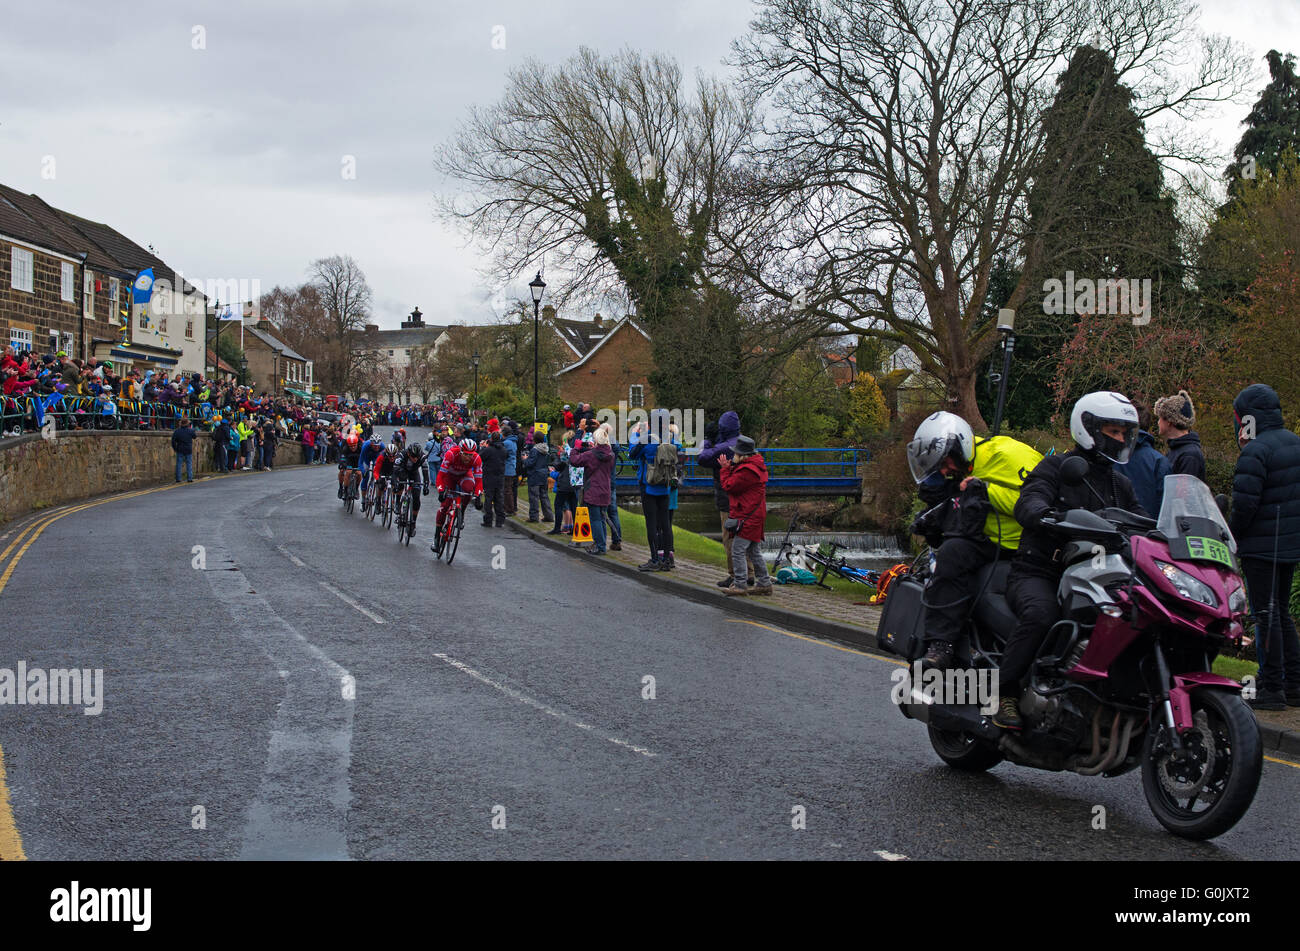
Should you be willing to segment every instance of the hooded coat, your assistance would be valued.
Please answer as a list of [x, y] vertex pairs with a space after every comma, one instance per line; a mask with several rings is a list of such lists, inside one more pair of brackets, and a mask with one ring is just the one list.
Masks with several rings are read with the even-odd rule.
[[736, 534], [743, 539], [758, 542], [763, 541], [766, 512], [765, 498], [768, 473], [762, 455], [756, 454], [736, 459], [732, 464], [721, 469], [720, 481], [729, 498], [729, 517], [741, 521]]
[[718, 424], [717, 440], [711, 441], [706, 440], [697, 458], [697, 464], [713, 470], [715, 502], [719, 511], [728, 511], [730, 503], [726, 491], [722, 488], [719, 476], [720, 460], [723, 456], [730, 458], [733, 454], [736, 440], [740, 433], [740, 424], [738, 414], [732, 410], [721, 415]]
[[1243, 448], [1234, 471], [1230, 527], [1237, 542], [1239, 556], [1273, 559], [1276, 541], [1277, 562], [1300, 563], [1300, 437], [1284, 428], [1279, 398], [1272, 388], [1263, 384], [1253, 384], [1240, 391], [1233, 404], [1237, 433], [1253, 418], [1254, 436]]

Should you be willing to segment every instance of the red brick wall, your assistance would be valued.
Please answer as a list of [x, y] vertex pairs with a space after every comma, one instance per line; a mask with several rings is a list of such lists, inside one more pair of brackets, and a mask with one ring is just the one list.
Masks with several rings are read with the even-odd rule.
[[629, 324], [625, 323], [582, 365], [558, 376], [559, 394], [565, 403], [590, 402], [594, 409], [608, 408], [617, 409], [620, 400], [628, 401], [630, 385], [637, 384], [644, 386], [644, 406], [653, 407], [653, 394], [647, 377], [654, 367], [650, 341]]

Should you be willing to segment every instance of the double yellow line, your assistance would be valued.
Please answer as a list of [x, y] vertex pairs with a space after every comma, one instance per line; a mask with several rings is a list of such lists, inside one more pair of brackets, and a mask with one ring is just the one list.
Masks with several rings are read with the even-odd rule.
[[[0, 554], [0, 566], [9, 561], [0, 574], [0, 595], [4, 591], [16, 567], [36, 539], [53, 523], [69, 515], [104, 504], [177, 488], [186, 482], [124, 493], [95, 501], [62, 508], [38, 517], [26, 526]], [[0, 861], [26, 860], [20, 835], [14, 819], [5, 770], [3, 748], [0, 746]]]

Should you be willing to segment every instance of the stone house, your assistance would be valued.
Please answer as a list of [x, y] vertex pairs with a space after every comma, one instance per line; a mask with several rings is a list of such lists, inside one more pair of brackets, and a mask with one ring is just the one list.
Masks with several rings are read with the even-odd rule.
[[588, 402], [597, 410], [603, 408], [617, 409], [620, 402], [626, 402], [628, 409], [654, 406], [653, 393], [647, 377], [654, 367], [650, 336], [629, 316], [609, 324], [598, 313], [590, 323], [555, 318], [557, 332], [577, 359], [556, 374], [559, 397], [566, 403]]

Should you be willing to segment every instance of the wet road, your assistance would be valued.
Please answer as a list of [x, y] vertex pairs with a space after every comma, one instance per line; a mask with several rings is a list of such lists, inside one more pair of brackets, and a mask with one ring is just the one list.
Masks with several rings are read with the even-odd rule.
[[[4, 623], [0, 667], [103, 669], [103, 712], [88, 717], [78, 705], [0, 706], [0, 746], [17, 835], [31, 859], [262, 858], [1077, 858], [1300, 858], [1294, 803], [1300, 798], [1300, 767], [1267, 761], [1257, 801], [1238, 827], [1209, 845], [1182, 842], [1162, 831], [1146, 807], [1137, 773], [1105, 781], [1000, 766], [983, 776], [956, 774], [933, 755], [922, 726], [903, 719], [890, 701], [892, 662], [659, 594], [538, 545], [508, 529], [484, 529], [470, 518], [454, 566], [438, 563], [428, 548], [433, 500], [409, 549], [375, 523], [344, 514], [335, 496], [336, 469], [324, 467], [220, 478], [37, 515], [52, 520], [28, 548], [18, 545], [0, 563]], [[1, 528], [0, 553], [37, 519]], [[1106, 807], [1106, 829], [1092, 828], [1095, 805]]]

